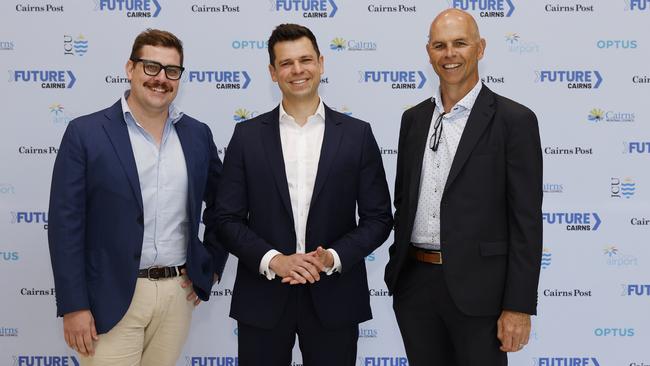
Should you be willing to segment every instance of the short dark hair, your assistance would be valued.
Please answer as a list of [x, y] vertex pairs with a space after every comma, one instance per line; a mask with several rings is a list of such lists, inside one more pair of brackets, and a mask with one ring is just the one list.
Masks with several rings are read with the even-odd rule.
[[279, 24], [272, 32], [268, 42], [268, 48], [270, 64], [274, 65], [275, 58], [274, 45], [279, 42], [288, 41], [293, 41], [305, 37], [311, 41], [312, 45], [316, 52], [317, 56], [321, 56], [316, 39], [311, 30], [304, 26], [296, 24]]
[[180, 62], [182, 67], [184, 58], [183, 51], [183, 46], [181, 41], [173, 34], [167, 31], [148, 28], [139, 34], [134, 41], [130, 57], [131, 60], [140, 58], [140, 53], [143, 47], [147, 45], [152, 46], [159, 46], [177, 49], [180, 56]]

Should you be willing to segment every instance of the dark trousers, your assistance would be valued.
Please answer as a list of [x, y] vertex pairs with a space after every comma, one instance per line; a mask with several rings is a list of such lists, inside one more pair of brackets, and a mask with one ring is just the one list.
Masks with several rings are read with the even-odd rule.
[[410, 366], [507, 366], [507, 354], [499, 350], [500, 343], [497, 337], [497, 324], [498, 316], [490, 317], [471, 317], [460, 312], [451, 298], [444, 279], [441, 265], [424, 263], [413, 260], [409, 260], [399, 278], [393, 298], [393, 305], [399, 327], [401, 332]]
[[[335, 329], [326, 328], [317, 317], [310, 292], [305, 285], [296, 285], [292, 289], [284, 312], [281, 319], [276, 327], [272, 329], [263, 329], [238, 322], [238, 354], [240, 366], [290, 366], [292, 359], [292, 351], [297, 334], [304, 366], [354, 366], [356, 361], [358, 333], [358, 325]], [[332, 299], [332, 301], [345, 301], [345, 299]], [[264, 304], [251, 304], [251, 306], [264, 306]]]

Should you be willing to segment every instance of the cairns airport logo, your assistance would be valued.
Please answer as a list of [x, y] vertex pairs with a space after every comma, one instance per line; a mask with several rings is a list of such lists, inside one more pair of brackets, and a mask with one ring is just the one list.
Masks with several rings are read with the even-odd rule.
[[561, 357], [547, 356], [543, 357], [534, 358], [534, 365], [537, 366], [601, 366], [596, 357]]
[[470, 12], [478, 12], [478, 15], [483, 18], [498, 17], [509, 17], [513, 14], [515, 7], [511, 0], [451, 0], [449, 2], [451, 7], [456, 8]]
[[598, 214], [594, 212], [591, 213], [587, 212], [547, 212], [542, 214], [543, 222], [549, 225], [564, 225], [567, 231], [597, 231], [602, 221]]
[[271, 11], [297, 13], [301, 14], [305, 18], [329, 18], [334, 17], [338, 10], [338, 8], [334, 0], [270, 0], [271, 4]]
[[40, 84], [40, 87], [44, 89], [59, 89], [72, 88], [76, 82], [76, 78], [71, 70], [9, 70], [9, 82], [24, 83], [33, 83]]
[[144, 18], [157, 17], [161, 11], [161, 6], [157, 0], [93, 0], [95, 3], [95, 10], [98, 11], [118, 13], [124, 13], [129, 18]]
[[607, 265], [613, 267], [623, 267], [638, 266], [638, 259], [636, 256], [623, 253], [617, 247], [612, 245], [613, 246], [608, 246], [603, 249], [603, 255], [605, 256]]
[[72, 118], [66, 112], [65, 107], [59, 103], [55, 103], [49, 106], [49, 111], [52, 123], [60, 125], [67, 125]]
[[424, 72], [420, 71], [385, 70], [368, 70], [364, 71], [359, 71], [359, 77], [360, 75], [359, 83], [389, 84], [392, 89], [422, 89], [427, 80]]
[[334, 51], [377, 51], [377, 45], [374, 41], [354, 40], [346, 40], [340, 37], [337, 37], [332, 40], [330, 44], [330, 49]]
[[198, 71], [194, 70], [186, 73], [183, 79], [183, 81], [190, 83], [203, 83], [214, 84], [216, 89], [222, 90], [225, 89], [247, 89], [251, 81], [249, 74], [245, 71]]
[[625, 10], [628, 11], [648, 11], [650, 8], [650, 0], [626, 0], [625, 3]]
[[48, 230], [48, 212], [30, 212], [10, 211], [10, 220], [11, 224], [43, 224], [43, 229]]
[[505, 41], [508, 51], [512, 53], [520, 54], [520, 55], [524, 54], [539, 53], [541, 49], [537, 43], [531, 42], [522, 41], [520, 36], [518, 33], [510, 32], [505, 35]]
[[64, 40], [63, 45], [64, 55], [69, 55], [84, 56], [88, 49], [88, 40], [81, 34], [75, 38], [69, 35], [64, 35]]
[[75, 356], [37, 356], [19, 355], [17, 356], [13, 356], [14, 361], [13, 366], [47, 366], [51, 365], [64, 366], [79, 366], [80, 364]]
[[635, 112], [620, 112], [609, 110], [606, 111], [602, 109], [598, 108], [594, 108], [590, 110], [587, 118], [589, 122], [597, 123], [599, 122], [622, 123], [630, 123], [635, 121]]
[[603, 79], [599, 71], [595, 70], [541, 70], [539, 71], [535, 71], [536, 77], [535, 82], [554, 84], [565, 84], [568, 89], [595, 89], [599, 88], [603, 80]]
[[630, 199], [635, 194], [636, 190], [636, 184], [631, 178], [627, 177], [623, 179], [616, 177], [612, 177], [610, 180], [610, 198], [623, 198]]

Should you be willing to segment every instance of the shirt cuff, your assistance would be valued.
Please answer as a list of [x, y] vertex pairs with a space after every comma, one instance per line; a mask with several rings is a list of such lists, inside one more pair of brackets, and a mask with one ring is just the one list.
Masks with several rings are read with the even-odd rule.
[[325, 269], [326, 275], [330, 275], [336, 272], [341, 273], [342, 266], [341, 263], [340, 258], [338, 254], [334, 249], [330, 248], [326, 249], [332, 254], [334, 262], [332, 267], [330, 268], [326, 267]]
[[274, 249], [270, 250], [262, 257], [259, 268], [259, 273], [264, 276], [269, 280], [273, 280], [276, 276], [275, 272], [270, 269], [270, 260], [277, 255], [282, 254], [278, 251]]

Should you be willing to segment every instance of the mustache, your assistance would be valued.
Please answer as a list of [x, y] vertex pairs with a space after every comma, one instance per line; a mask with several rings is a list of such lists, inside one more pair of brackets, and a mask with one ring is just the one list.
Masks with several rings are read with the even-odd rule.
[[166, 92], [171, 92], [174, 90], [172, 86], [168, 83], [166, 82], [162, 82], [155, 80], [157, 81], [148, 81], [143, 83], [144, 87], [158, 88], [162, 89]]

